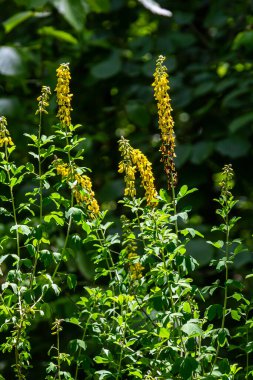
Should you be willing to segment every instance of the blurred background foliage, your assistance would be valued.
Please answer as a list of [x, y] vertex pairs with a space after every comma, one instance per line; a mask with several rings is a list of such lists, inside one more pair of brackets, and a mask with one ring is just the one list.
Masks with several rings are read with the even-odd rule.
[[[16, 158], [20, 163], [27, 160], [26, 138], [22, 135], [37, 128], [35, 113], [37, 105], [36, 99], [43, 85], [49, 85], [53, 91], [56, 84], [55, 70], [61, 62], [69, 62], [72, 74], [73, 110], [73, 123], [82, 123], [81, 133], [85, 136], [86, 160], [84, 165], [91, 168], [95, 191], [102, 208], [110, 210], [111, 217], [117, 221], [121, 211], [117, 202], [123, 196], [123, 177], [117, 173], [119, 158], [117, 141], [122, 135], [131, 141], [133, 146], [142, 150], [153, 164], [158, 188], [166, 187], [166, 181], [160, 160], [156, 105], [153, 96], [152, 82], [156, 58], [161, 54], [167, 57], [166, 65], [169, 71], [177, 141], [177, 166], [179, 174], [179, 185], [186, 183], [190, 187], [198, 187], [199, 191], [191, 196], [192, 216], [190, 222], [208, 235], [211, 226], [220, 220], [215, 215], [215, 203], [212, 199], [217, 196], [219, 178], [218, 174], [225, 163], [232, 163], [236, 174], [235, 179], [234, 193], [238, 199], [237, 212], [242, 218], [236, 235], [241, 235], [252, 252], [253, 196], [252, 144], [253, 132], [253, 3], [249, 0], [232, 2], [228, 0], [213, 1], [207, 0], [172, 1], [168, 0], [157, 0], [160, 6], [173, 12], [170, 18], [153, 13], [138, 0], [0, 0], [0, 114], [7, 117], [10, 132], [17, 145]], [[213, 249], [201, 240], [196, 240], [189, 249], [202, 265], [199, 278], [208, 279], [207, 264], [213, 256]], [[81, 252], [77, 257], [77, 266], [85, 280], [91, 280], [93, 268], [87, 264], [87, 257]], [[44, 122], [44, 134], [51, 134], [50, 127], [55, 121], [56, 102], [54, 94], [50, 106], [50, 114]], [[237, 267], [252, 266], [253, 255], [243, 253], [238, 255]], [[71, 302], [66, 302], [66, 297], [58, 300], [56, 305], [63, 315], [69, 314], [73, 307]], [[41, 355], [41, 347], [37, 347], [37, 356]], [[28, 191], [26, 183], [22, 192]], [[33, 340], [39, 339], [35, 332]]]
[[[236, 174], [234, 192], [239, 199], [238, 212], [242, 217], [238, 234], [246, 240], [248, 247], [252, 249], [252, 233], [253, 183], [252, 179], [253, 87], [253, 66], [252, 62], [253, 42], [253, 6], [251, 1], [238, 1], [231, 6], [231, 2], [227, 0], [217, 2], [192, 0], [185, 2], [159, 1], [159, 6], [172, 12], [172, 17], [166, 17], [153, 13], [144, 6], [145, 2], [136, 0], [0, 0], [1, 11], [0, 50], [0, 113], [8, 118], [10, 131], [17, 144], [16, 158], [21, 162], [26, 160], [28, 155], [24, 148], [26, 141], [23, 133], [36, 128], [37, 122], [35, 117], [36, 99], [43, 84], [55, 88], [56, 80], [55, 71], [60, 63], [69, 61], [72, 73], [73, 111], [73, 123], [82, 123], [81, 133], [85, 136], [86, 160], [84, 165], [91, 168], [94, 185], [98, 199], [103, 209], [109, 209], [116, 220], [120, 213], [117, 201], [123, 194], [123, 179], [117, 172], [119, 157], [117, 141], [121, 135], [131, 140], [132, 145], [143, 150], [153, 164], [158, 187], [166, 187], [166, 181], [160, 161], [156, 106], [151, 85], [156, 60], [159, 54], [166, 55], [170, 78], [177, 142], [177, 164], [180, 184], [199, 187], [199, 192], [191, 197], [193, 211], [191, 223], [200, 226], [205, 233], [213, 223], [217, 223], [213, 198], [217, 195], [218, 175], [224, 163], [232, 163]], [[203, 266], [207, 263], [213, 253], [198, 240], [192, 249]], [[51, 102], [50, 114], [44, 125], [44, 133], [50, 134], [49, 126], [55, 122], [55, 94]], [[252, 261], [251, 256], [242, 254], [238, 260], [238, 266]]]

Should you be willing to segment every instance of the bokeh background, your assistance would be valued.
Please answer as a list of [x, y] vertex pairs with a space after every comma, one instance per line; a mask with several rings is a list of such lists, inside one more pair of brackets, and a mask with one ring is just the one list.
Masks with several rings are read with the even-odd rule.
[[[152, 82], [156, 59], [161, 54], [167, 57], [166, 64], [170, 75], [171, 93], [177, 140], [177, 155], [176, 162], [179, 175], [179, 185], [185, 184], [200, 189], [187, 200], [193, 206], [190, 223], [200, 229], [207, 237], [211, 237], [210, 227], [220, 222], [215, 213], [216, 206], [212, 199], [217, 196], [219, 172], [224, 164], [231, 163], [235, 171], [234, 194], [239, 201], [234, 212], [242, 218], [234, 232], [236, 236], [243, 238], [249, 251], [236, 257], [234, 272], [252, 269], [253, 259], [252, 223], [253, 219], [253, 90], [253, 3], [249, 0], [232, 2], [228, 0], [193, 0], [185, 1], [157, 0], [160, 6], [173, 12], [171, 18], [156, 14], [144, 6], [142, 0], [0, 0], [0, 114], [8, 117], [8, 124], [13, 140], [17, 143], [16, 158], [20, 163], [28, 159], [27, 141], [23, 134], [37, 129], [35, 113], [37, 105], [36, 100], [42, 85], [49, 85], [53, 91], [56, 84], [55, 70], [61, 62], [69, 62], [72, 74], [73, 110], [73, 123], [83, 124], [80, 133], [87, 138], [84, 143], [86, 152], [84, 166], [90, 167], [96, 195], [103, 209], [107, 209], [117, 225], [120, 212], [118, 201], [122, 196], [124, 187], [122, 176], [117, 173], [119, 158], [117, 141], [123, 134], [135, 148], [140, 148], [148, 157], [153, 164], [158, 189], [167, 185], [160, 160], [156, 105], [153, 96]], [[199, 278], [212, 278], [207, 264], [215, 254], [212, 247], [197, 239], [192, 245], [190, 251], [200, 262]], [[78, 269], [86, 281], [91, 280], [94, 269], [84, 254], [77, 261]], [[50, 127], [55, 121], [56, 102], [54, 93], [51, 99], [49, 115], [43, 126], [45, 134], [51, 134]], [[57, 307], [68, 308], [65, 298]]]

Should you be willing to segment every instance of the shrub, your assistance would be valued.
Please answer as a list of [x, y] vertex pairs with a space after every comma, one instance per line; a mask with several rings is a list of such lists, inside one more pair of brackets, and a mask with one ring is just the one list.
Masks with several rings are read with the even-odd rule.
[[[197, 237], [204, 239], [200, 226], [194, 229], [188, 221], [189, 207], [185, 206], [185, 198], [197, 189], [184, 185], [177, 190], [177, 174], [174, 162], [175, 139], [167, 71], [163, 64], [164, 58], [158, 57], [153, 86], [158, 108], [159, 126], [161, 137], [161, 159], [167, 179], [167, 190], [157, 191], [151, 165], [146, 156], [123, 137], [118, 141], [121, 158], [118, 171], [124, 174], [125, 188], [122, 203], [121, 232], [116, 232], [107, 212], [100, 210], [93, 190], [91, 176], [88, 169], [82, 165], [84, 152], [82, 148], [84, 140], [76, 134], [81, 125], [71, 125], [71, 101], [69, 64], [61, 64], [57, 71], [57, 84], [56, 89], [59, 123], [53, 126], [54, 134], [47, 136], [43, 133], [51, 90], [44, 86], [38, 99], [38, 130], [27, 135], [32, 161], [20, 166], [15, 161], [15, 147], [7, 127], [7, 120], [3, 115], [0, 119], [1, 171], [1, 212], [6, 227], [0, 240], [2, 272], [2, 290], [0, 307], [1, 329], [4, 339], [1, 348], [4, 358], [3, 365], [12, 367], [12, 378], [26, 379], [37, 364], [32, 357], [31, 333], [42, 322], [49, 321], [54, 342], [52, 346], [40, 336], [37, 344], [47, 346], [48, 364], [40, 363], [44, 371], [41, 378], [48, 379], [133, 379], [250, 379], [253, 372], [250, 357], [253, 345], [251, 329], [252, 325], [252, 303], [245, 289], [245, 284], [251, 273], [239, 279], [233, 278], [231, 270], [235, 256], [244, 249], [240, 240], [232, 237], [231, 232], [239, 218], [232, 215], [236, 201], [232, 193], [234, 172], [231, 165], [225, 165], [220, 175], [220, 194], [216, 200], [221, 224], [212, 228], [219, 240], [208, 241], [217, 251], [216, 259], [209, 263], [217, 277], [212, 283], [204, 287], [193, 281], [198, 265], [190, 249], [192, 240]], [[81, 248], [83, 256], [91, 254], [95, 269], [95, 281], [83, 286], [72, 264]], [[63, 312], [51, 306], [62, 297], [68, 297], [70, 293], [75, 308]], [[69, 333], [64, 337], [66, 328]], [[219, 303], [213, 302], [218, 297]], [[141, 198], [143, 188], [145, 193]]]

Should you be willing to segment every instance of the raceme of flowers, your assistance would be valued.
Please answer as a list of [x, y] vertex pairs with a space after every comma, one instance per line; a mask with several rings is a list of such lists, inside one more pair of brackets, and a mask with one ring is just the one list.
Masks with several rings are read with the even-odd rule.
[[9, 132], [7, 128], [7, 119], [3, 116], [1, 116], [0, 119], [0, 147], [7, 146], [9, 145], [10, 146], [14, 145], [9, 133]]
[[122, 236], [124, 240], [125, 244], [125, 253], [127, 257], [128, 261], [130, 278], [134, 281], [142, 278], [143, 274], [142, 273], [145, 268], [143, 267], [139, 261], [139, 257], [137, 251], [137, 245], [135, 236], [131, 229], [131, 224], [127, 217], [124, 215], [121, 216], [122, 228]]
[[157, 61], [156, 68], [154, 75], [155, 80], [152, 85], [154, 88], [154, 95], [157, 102], [158, 112], [158, 118], [159, 128], [161, 132], [161, 141], [162, 141], [160, 150], [162, 155], [161, 161], [163, 162], [166, 175], [168, 179], [168, 189], [176, 186], [177, 182], [177, 173], [175, 167], [174, 159], [176, 156], [175, 149], [174, 123], [171, 112], [172, 114], [171, 100], [168, 92], [170, 89], [168, 77], [167, 68], [163, 64], [165, 57], [159, 56]]
[[156, 200], [157, 196], [157, 192], [155, 188], [154, 182], [154, 178], [152, 170], [152, 166], [145, 155], [138, 149], [133, 149], [129, 143], [129, 141], [121, 137], [119, 144], [119, 148], [121, 155], [123, 159], [119, 164], [119, 173], [125, 173], [124, 179], [125, 181], [125, 186], [124, 195], [127, 196], [134, 197], [136, 194], [135, 182], [136, 174], [137, 169], [140, 173], [141, 181], [141, 185], [144, 187], [146, 200], [148, 205], [153, 206], [157, 204]]
[[62, 176], [64, 178], [72, 181], [76, 181], [76, 184], [73, 189], [73, 193], [75, 197], [77, 204], [81, 205], [82, 204], [86, 204], [87, 208], [91, 214], [92, 218], [99, 214], [99, 206], [95, 197], [95, 193], [92, 189], [92, 183], [90, 179], [87, 175], [81, 174], [74, 172], [69, 168], [67, 164], [60, 161], [56, 161], [55, 163], [57, 174]]
[[48, 113], [46, 109], [49, 105], [48, 101], [49, 99], [50, 94], [51, 96], [51, 91], [50, 87], [46, 86], [42, 86], [41, 95], [37, 98], [38, 102], [38, 108], [35, 113], [36, 115], [39, 113], [43, 113], [43, 111], [46, 115]]
[[61, 122], [62, 126], [69, 127], [71, 124], [71, 110], [72, 112], [71, 102], [73, 94], [70, 93], [70, 88], [69, 84], [71, 79], [71, 76], [68, 63], [62, 63], [56, 71], [58, 80], [57, 79], [57, 84], [55, 89], [57, 96], [58, 111], [57, 116]]
[[234, 172], [231, 164], [227, 164], [229, 165], [224, 165], [222, 172], [222, 179], [219, 185], [220, 185], [221, 189], [221, 195], [225, 196], [223, 197], [228, 197], [232, 195], [230, 191], [233, 185], [232, 180], [233, 180]]

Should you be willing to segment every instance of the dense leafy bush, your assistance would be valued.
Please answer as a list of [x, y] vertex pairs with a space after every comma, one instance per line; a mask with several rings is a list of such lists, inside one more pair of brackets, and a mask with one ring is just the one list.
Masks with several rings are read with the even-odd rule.
[[[214, 239], [205, 243], [200, 224], [197, 228], [188, 221], [189, 208], [186, 199], [197, 190], [184, 185], [178, 188], [175, 162], [175, 139], [167, 71], [163, 63], [164, 57], [158, 57], [155, 74], [154, 87], [158, 110], [161, 147], [161, 159], [167, 181], [167, 190], [156, 191], [152, 166], [144, 154], [123, 137], [118, 141], [121, 158], [118, 171], [124, 174], [125, 196], [122, 201], [121, 231], [116, 231], [107, 211], [101, 211], [93, 190], [90, 171], [83, 164], [83, 138], [77, 134], [81, 126], [72, 124], [71, 113], [70, 73], [68, 64], [61, 64], [57, 71], [56, 93], [59, 123], [52, 126], [52, 133], [46, 137], [44, 133], [51, 89], [43, 85], [38, 101], [38, 128], [26, 134], [31, 162], [19, 164], [15, 161], [15, 147], [4, 116], [0, 117], [1, 172], [1, 211], [6, 228], [1, 238], [2, 292], [0, 297], [1, 345], [3, 378], [27, 379], [31, 378], [51, 379], [178, 379], [251, 379], [253, 371], [250, 359], [252, 350], [252, 301], [247, 289], [251, 274], [234, 278], [230, 270], [236, 256], [244, 249], [241, 240], [231, 236], [240, 217], [233, 216], [233, 209], [237, 202], [232, 193], [234, 174], [231, 165], [225, 165], [219, 176], [220, 193], [216, 200], [220, 224], [212, 228]], [[204, 288], [195, 277], [198, 263], [193, 257], [192, 242], [195, 238], [203, 240], [203, 256], [209, 244], [215, 248], [216, 256], [210, 263], [214, 279]], [[78, 272], [76, 262], [90, 255], [95, 267], [94, 281], [86, 284]], [[219, 302], [213, 302], [214, 295], [218, 295]], [[47, 327], [51, 324], [51, 336]]]

